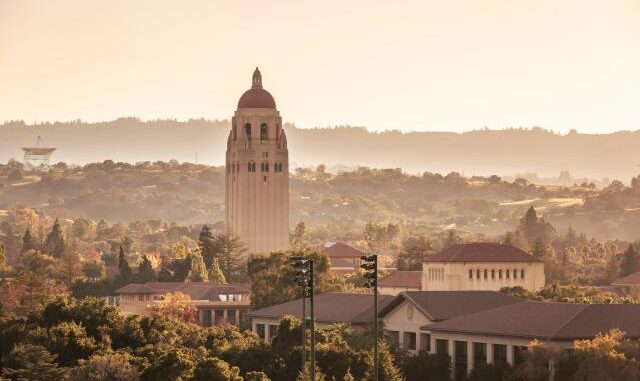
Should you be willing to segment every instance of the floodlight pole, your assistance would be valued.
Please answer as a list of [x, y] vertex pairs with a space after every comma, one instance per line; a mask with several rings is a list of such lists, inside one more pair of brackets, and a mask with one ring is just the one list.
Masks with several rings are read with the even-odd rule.
[[308, 287], [303, 287], [302, 294], [302, 369], [303, 373], [306, 366], [306, 293], [307, 295], [306, 288]]
[[309, 265], [310, 295], [310, 304], [311, 326], [311, 381], [315, 381], [315, 357], [316, 353], [315, 342], [315, 326], [314, 303], [314, 292], [315, 294], [314, 285], [314, 262], [312, 258], [308, 260]]
[[375, 269], [374, 288], [373, 286], [374, 298], [374, 381], [378, 381], [378, 375], [379, 371], [378, 364], [378, 306], [378, 286], [377, 282], [378, 274], [378, 267], [377, 254], [374, 258]]

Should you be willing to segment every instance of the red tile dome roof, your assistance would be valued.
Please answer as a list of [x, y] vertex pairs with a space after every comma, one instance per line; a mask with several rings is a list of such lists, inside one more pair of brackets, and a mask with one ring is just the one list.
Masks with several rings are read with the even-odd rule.
[[264, 108], [275, 109], [276, 107], [275, 101], [272, 95], [262, 87], [262, 81], [261, 74], [258, 68], [256, 68], [253, 74], [252, 88], [246, 91], [240, 98], [238, 104], [238, 109], [257, 108]]

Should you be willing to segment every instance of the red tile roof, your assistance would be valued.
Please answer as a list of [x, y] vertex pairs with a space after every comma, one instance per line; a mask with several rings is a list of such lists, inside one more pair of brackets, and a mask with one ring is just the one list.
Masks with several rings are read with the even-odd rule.
[[639, 271], [620, 278], [615, 280], [612, 284], [612, 285], [617, 286], [630, 286], [639, 285], [640, 283], [640, 271]]
[[359, 258], [366, 253], [345, 243], [337, 241], [339, 242], [326, 242], [317, 249], [327, 254], [330, 259], [337, 258]]
[[640, 305], [632, 304], [595, 304], [589, 305], [583, 304], [532, 302], [521, 302], [476, 313], [460, 316], [444, 321], [424, 326], [420, 329], [436, 332], [452, 332], [487, 335], [518, 337], [547, 340], [568, 341], [592, 338], [599, 333], [603, 333], [613, 328], [618, 328], [625, 332], [628, 338], [640, 338]]
[[389, 287], [401, 287], [414, 288], [421, 289], [421, 283], [422, 271], [396, 271], [382, 278], [378, 282], [378, 286]]
[[492, 291], [407, 291], [399, 294], [383, 309], [378, 313], [382, 317], [392, 311], [406, 300], [410, 301], [432, 321], [440, 321], [463, 315], [474, 313], [516, 303], [522, 303], [523, 299], [508, 295], [504, 293]]
[[[369, 294], [342, 293], [334, 292], [316, 295], [314, 300], [315, 306], [316, 321], [326, 323], [337, 323], [341, 322], [360, 323], [365, 323], [373, 320], [373, 295]], [[279, 319], [288, 315], [301, 319], [302, 302], [301, 298], [293, 301], [272, 306], [248, 312], [248, 316], [253, 317], [270, 318]], [[378, 297], [379, 308], [381, 309], [394, 298], [392, 296], [380, 295]], [[306, 306], [308, 317], [309, 309], [309, 302]]]
[[119, 294], [161, 294], [179, 291], [190, 296], [191, 300], [218, 300], [218, 294], [238, 293], [238, 294], [251, 292], [246, 285], [219, 284], [204, 282], [150, 282], [143, 284], [129, 284], [115, 291]]
[[474, 243], [468, 243], [451, 245], [439, 253], [427, 258], [427, 262], [543, 262], [539, 259], [514, 246], [491, 242], [476, 242]]

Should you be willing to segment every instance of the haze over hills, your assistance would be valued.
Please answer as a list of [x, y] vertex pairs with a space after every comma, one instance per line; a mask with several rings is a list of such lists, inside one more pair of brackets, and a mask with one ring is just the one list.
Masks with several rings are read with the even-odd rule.
[[[309, 129], [286, 124], [291, 160], [294, 166], [325, 164], [329, 166], [365, 166], [383, 168], [401, 168], [410, 173], [432, 172], [445, 173], [456, 171], [469, 175], [512, 175], [529, 172], [544, 176], [557, 176], [560, 171], [567, 170], [575, 177], [619, 179], [626, 182], [640, 171], [640, 131], [624, 131], [607, 134], [582, 134], [575, 132], [563, 135], [539, 128], [494, 130], [483, 129], [464, 133], [434, 132], [402, 133], [398, 131], [370, 132], [362, 127], [317, 128]], [[21, 147], [32, 145], [40, 134], [47, 144], [57, 149], [51, 160], [80, 164], [110, 159], [117, 162], [164, 161], [173, 159], [183, 162], [197, 162], [212, 165], [223, 165], [227, 137], [230, 126], [228, 121], [198, 119], [182, 122], [173, 120], [141, 121], [135, 118], [122, 118], [114, 121], [101, 123], [70, 122], [29, 125], [22, 122], [8, 122], [0, 126], [0, 162], [22, 158]]]

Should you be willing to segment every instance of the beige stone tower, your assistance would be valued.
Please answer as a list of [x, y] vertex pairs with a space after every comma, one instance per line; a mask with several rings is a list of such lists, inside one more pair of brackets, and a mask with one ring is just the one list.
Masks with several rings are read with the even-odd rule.
[[280, 115], [276, 108], [273, 96], [262, 87], [262, 77], [257, 67], [253, 74], [252, 87], [241, 96], [232, 121], [232, 128], [228, 138], [226, 156], [225, 200], [226, 212], [226, 227], [230, 232], [239, 236], [246, 245], [250, 253], [260, 253], [289, 248], [289, 175], [287, 142]]

